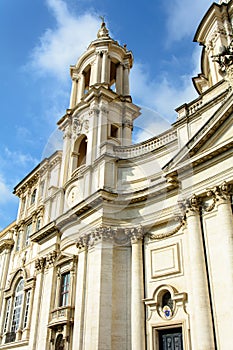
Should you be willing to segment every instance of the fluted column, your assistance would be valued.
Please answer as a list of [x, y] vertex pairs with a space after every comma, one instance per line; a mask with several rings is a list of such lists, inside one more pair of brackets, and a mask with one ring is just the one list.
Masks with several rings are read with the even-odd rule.
[[213, 333], [213, 328], [211, 316], [210, 301], [208, 289], [207, 275], [204, 252], [201, 224], [200, 220], [198, 200], [194, 194], [188, 202], [187, 200], [186, 213], [189, 243], [189, 249], [190, 261], [192, 265], [190, 270], [191, 276], [191, 289], [192, 287], [191, 296], [191, 334], [192, 348], [200, 350], [210, 350], [215, 349]]
[[143, 271], [143, 264], [142, 243], [143, 235], [140, 229], [138, 232], [134, 232], [131, 238], [132, 248], [132, 266], [131, 289], [131, 338], [132, 350], [145, 350], [145, 332], [144, 330], [145, 326], [144, 303], [143, 305], [144, 294]]

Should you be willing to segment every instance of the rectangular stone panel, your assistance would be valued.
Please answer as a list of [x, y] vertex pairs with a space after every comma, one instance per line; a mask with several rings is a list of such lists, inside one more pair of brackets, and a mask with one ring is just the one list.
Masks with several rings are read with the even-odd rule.
[[181, 271], [180, 257], [179, 248], [179, 244], [177, 243], [172, 245], [171, 245], [164, 247], [163, 247], [156, 249], [152, 249], [150, 253], [151, 253], [151, 278], [160, 278], [164, 276], [180, 273]]

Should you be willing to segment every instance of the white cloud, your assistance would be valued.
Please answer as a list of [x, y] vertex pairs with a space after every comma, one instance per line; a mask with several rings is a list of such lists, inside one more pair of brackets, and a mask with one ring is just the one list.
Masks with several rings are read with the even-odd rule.
[[19, 151], [12, 151], [7, 147], [6, 146], [4, 150], [5, 152], [5, 156], [12, 164], [16, 164], [25, 167], [23, 166], [31, 165], [29, 166], [34, 166], [38, 164], [38, 159], [34, 158], [31, 154], [28, 153], [26, 154]]
[[14, 195], [12, 194], [12, 190], [11, 188], [6, 182], [2, 175], [0, 173], [0, 203], [3, 204], [4, 204], [11, 201], [15, 201], [16, 199]]
[[197, 1], [191, 0], [170, 0], [165, 2], [166, 6], [167, 18], [166, 24], [168, 33], [168, 43], [174, 41], [178, 41], [182, 39], [188, 35], [193, 35], [198, 24], [200, 20], [209, 7], [212, 3], [212, 0], [195, 0]]
[[151, 78], [148, 73], [147, 66], [136, 62], [131, 72], [131, 91], [134, 98], [134, 103], [148, 107], [142, 109], [142, 116], [136, 120], [135, 125], [139, 128], [134, 137], [137, 142], [141, 141], [158, 134], [169, 128], [170, 124], [175, 121], [176, 117], [175, 108], [197, 97], [197, 94], [192, 82], [191, 78], [199, 73], [200, 69], [200, 48], [196, 47], [193, 52], [191, 59], [191, 64], [192, 68], [189, 74], [177, 78], [176, 82], [169, 80], [166, 73], [162, 77], [158, 77], [156, 80]]
[[56, 27], [52, 29], [48, 28], [41, 37], [38, 45], [33, 50], [30, 61], [27, 67], [31, 68], [39, 74], [42, 75], [49, 73], [54, 75], [59, 79], [66, 79], [69, 75], [68, 67], [72, 64], [75, 64], [77, 59], [85, 50], [90, 42], [95, 39], [100, 23], [97, 15], [90, 13], [80, 14], [79, 16], [75, 16], [68, 10], [67, 5], [63, 0], [47, 0], [48, 7], [55, 17], [56, 23]]

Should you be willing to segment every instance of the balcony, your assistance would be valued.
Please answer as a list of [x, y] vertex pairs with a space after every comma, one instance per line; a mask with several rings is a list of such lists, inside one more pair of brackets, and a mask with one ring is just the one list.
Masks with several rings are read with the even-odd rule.
[[50, 315], [50, 320], [48, 326], [49, 328], [53, 328], [55, 326], [60, 325], [64, 325], [69, 323], [73, 323], [74, 317], [74, 307], [68, 306], [64, 306], [53, 310]]

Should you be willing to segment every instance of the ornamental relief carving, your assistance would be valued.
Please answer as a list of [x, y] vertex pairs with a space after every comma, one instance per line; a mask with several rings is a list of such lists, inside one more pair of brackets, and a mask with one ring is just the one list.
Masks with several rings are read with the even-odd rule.
[[72, 133], [75, 139], [79, 135], [88, 133], [89, 129], [89, 120], [88, 118], [84, 116], [79, 116], [81, 117], [74, 117], [73, 122], [72, 129]]
[[35, 268], [37, 272], [41, 272], [45, 269], [48, 269], [49, 267], [53, 267], [57, 257], [57, 251], [55, 250], [49, 253], [44, 257], [37, 258], [35, 262]]
[[84, 249], [92, 247], [99, 242], [108, 240], [112, 241], [116, 245], [127, 245], [131, 242], [132, 244], [143, 238], [144, 234], [142, 226], [126, 228], [104, 227], [97, 228], [91, 232], [83, 235], [78, 239], [77, 245], [78, 249]]

